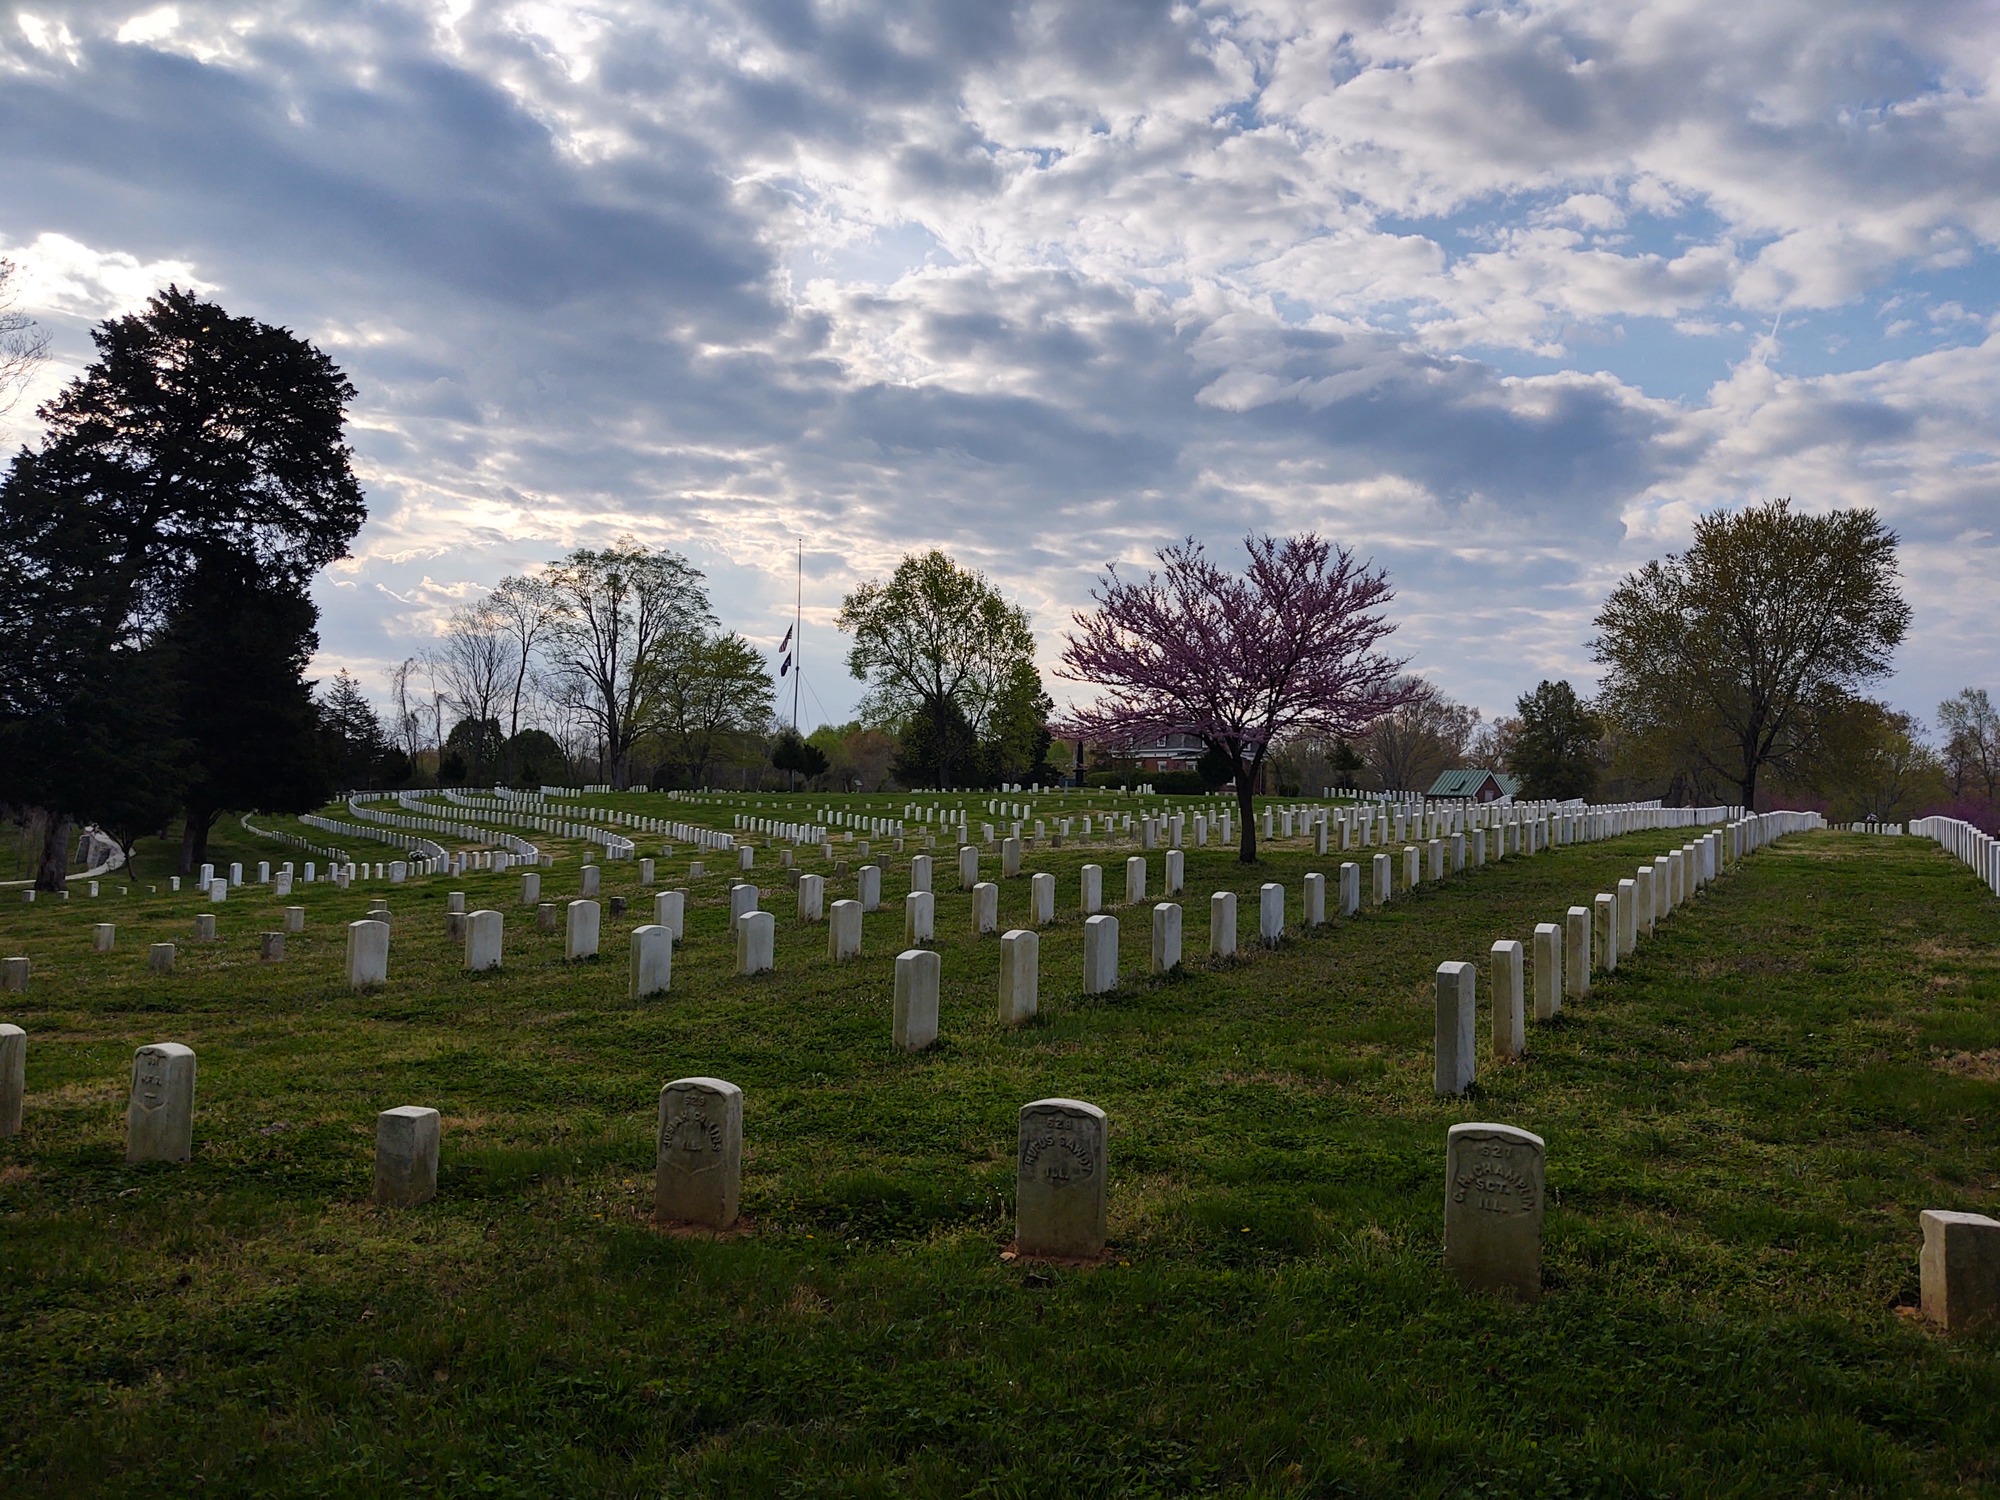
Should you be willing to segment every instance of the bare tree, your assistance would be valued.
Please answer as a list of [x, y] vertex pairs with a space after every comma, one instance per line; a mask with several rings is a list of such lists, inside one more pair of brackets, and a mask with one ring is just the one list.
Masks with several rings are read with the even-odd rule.
[[448, 703], [460, 723], [470, 723], [471, 731], [453, 730], [454, 738], [469, 732], [478, 753], [468, 753], [471, 773], [480, 780], [495, 771], [499, 748], [499, 712], [516, 677], [514, 643], [499, 614], [486, 604], [453, 610], [436, 652], [436, 669]]
[[525, 576], [511, 576], [503, 579], [486, 601], [486, 608], [510, 639], [514, 654], [514, 677], [510, 696], [508, 738], [519, 733], [522, 702], [529, 688], [536, 651], [547, 643], [562, 618], [562, 605], [554, 590], [542, 580]]
[[403, 660], [392, 673], [391, 685], [395, 711], [394, 736], [413, 763], [425, 747], [423, 702], [421, 685], [415, 680], [422, 669], [419, 657], [411, 657]]
[[14, 308], [18, 269], [13, 262], [0, 258], [0, 415], [10, 409], [28, 383], [37, 365], [46, 358], [49, 338], [33, 319]]
[[436, 653], [436, 670], [449, 705], [459, 718], [495, 722], [514, 676], [514, 646], [496, 613], [483, 605], [454, 609], [441, 636]]
[[1363, 760], [1385, 791], [1426, 791], [1440, 773], [1460, 763], [1481, 718], [1479, 710], [1459, 704], [1428, 683], [1409, 678], [1407, 685], [1414, 696], [1397, 708], [1376, 720], [1360, 742]]
[[1985, 689], [1965, 688], [1939, 706], [1938, 725], [1944, 741], [1943, 758], [1953, 795], [1961, 796], [1975, 789], [1991, 799], [2000, 788], [2000, 711], [1995, 710]]
[[713, 625], [701, 573], [676, 552], [649, 549], [624, 537], [608, 549], [579, 549], [549, 569], [545, 579], [562, 607], [547, 651], [551, 663], [580, 688], [578, 702], [596, 730], [600, 778], [622, 788], [629, 781], [630, 750], [646, 726], [648, 674], [640, 668], [668, 642]]

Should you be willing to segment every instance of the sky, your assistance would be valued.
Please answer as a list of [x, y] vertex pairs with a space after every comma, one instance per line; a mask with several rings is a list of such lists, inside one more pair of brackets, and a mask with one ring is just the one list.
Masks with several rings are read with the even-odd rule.
[[318, 343], [358, 387], [349, 433], [371, 514], [352, 551], [321, 579], [321, 673], [349, 667], [379, 699], [391, 668], [502, 577], [624, 534], [681, 551], [705, 572], [721, 621], [772, 652], [790, 621], [802, 538], [807, 723], [847, 718], [857, 695], [833, 621], [842, 595], [916, 549], [940, 545], [1030, 610], [1050, 687], [1066, 627], [1108, 562], [1134, 567], [1185, 535], [1234, 560], [1248, 531], [1317, 531], [1388, 569], [1398, 652], [1448, 693], [1495, 715], [1546, 676], [1592, 685], [1591, 617], [1625, 571], [1684, 545], [1699, 514], [1785, 495], [1806, 509], [1872, 505], [1898, 533], [1914, 622], [1882, 696], [1923, 716], [1963, 685], [2000, 685], [2000, 7], [1983, 0], [1556, 0], [1528, 4], [771, 1], [97, 4], [35, 3], [0, 14], [0, 251], [54, 345], [34, 390], [0, 420], [7, 452], [37, 436], [32, 407], [90, 360], [89, 329], [173, 281]]

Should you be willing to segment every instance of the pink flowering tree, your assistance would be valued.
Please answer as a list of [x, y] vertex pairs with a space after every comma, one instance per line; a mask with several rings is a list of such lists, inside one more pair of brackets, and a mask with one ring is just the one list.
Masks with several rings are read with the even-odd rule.
[[1352, 739], [1379, 716], [1407, 702], [1418, 689], [1400, 674], [1403, 663], [1376, 650], [1394, 628], [1380, 612], [1394, 596], [1382, 571], [1356, 561], [1350, 552], [1308, 534], [1295, 538], [1247, 537], [1248, 566], [1240, 576], [1212, 562], [1193, 538], [1157, 553], [1162, 567], [1139, 581], [1121, 577], [1113, 564], [1092, 594], [1097, 608], [1074, 615], [1076, 632], [1067, 636], [1058, 676], [1103, 690], [1096, 703], [1072, 709], [1055, 728], [1061, 736], [1125, 750], [1175, 734], [1192, 734], [1233, 757], [1241, 827], [1240, 860], [1250, 864], [1257, 858], [1252, 792], [1273, 743], [1300, 731]]

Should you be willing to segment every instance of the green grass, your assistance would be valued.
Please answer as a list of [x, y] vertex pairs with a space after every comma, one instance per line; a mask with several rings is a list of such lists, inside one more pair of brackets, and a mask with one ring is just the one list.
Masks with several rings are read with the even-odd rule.
[[[633, 897], [594, 964], [566, 966], [500, 875], [395, 888], [391, 986], [359, 997], [339, 985], [340, 930], [384, 887], [302, 891], [309, 926], [275, 967], [255, 956], [282, 903], [244, 891], [219, 908], [221, 941], [193, 946], [190, 896], [0, 906], [0, 952], [33, 954], [33, 988], [0, 1008], [30, 1032], [28, 1123], [0, 1148], [0, 1494], [1571, 1495], [1956, 1495], [2000, 1488], [2000, 1339], [1941, 1336], [1913, 1319], [1921, 1208], [2000, 1210], [2000, 904], [1926, 842], [1814, 834], [1767, 848], [1696, 900], [1508, 1066], [1490, 1061], [1482, 972], [1481, 1080], [1470, 1100], [1432, 1099], [1430, 973], [1582, 903], [1673, 841], [1654, 833], [1507, 862], [1220, 967], [1205, 961], [1208, 892], [1235, 888], [1251, 935], [1259, 882], [1284, 881], [1296, 923], [1300, 875], [1339, 864], [1282, 846], [1250, 872], [1216, 849], [1188, 853], [1187, 972], [1146, 977], [1146, 913], [1123, 913], [1124, 989], [1083, 1000], [1076, 868], [1093, 858], [1121, 893], [1123, 850], [1030, 852], [1026, 867], [1058, 874], [1060, 925], [1043, 939], [1042, 1017], [1012, 1033], [994, 1021], [998, 942], [974, 937], [940, 849], [941, 1045], [913, 1059], [889, 1049], [889, 994], [907, 860], [891, 856], [862, 961], [835, 968], [760, 853], [766, 907], [779, 913], [776, 975], [731, 976], [721, 873], [696, 885], [671, 997], [625, 1001], [625, 933], [650, 915], [632, 865], [606, 865], [606, 893]], [[1528, 1309], [1459, 1294], [1439, 1267], [1445, 1129], [1468, 1118], [1518, 1123], [1548, 1138], [1547, 1296]], [[1110, 1114], [1113, 1262], [1087, 1272], [1008, 1264], [1015, 1110], [1050, 1093], [1090, 1099]], [[722, 1242], [664, 1236], [649, 1226], [653, 1115], [662, 1082], [703, 1072], [745, 1089], [745, 1233]], [[122, 1112], [133, 1046], [184, 1040], [200, 1054], [195, 1161], [183, 1167], [123, 1165]], [[368, 1206], [374, 1112], [404, 1102], [444, 1111], [440, 1197], [415, 1212]], [[468, 977], [442, 930], [447, 888], [508, 913], [507, 969]], [[144, 973], [146, 941], [184, 942], [171, 979]], [[1025, 915], [1026, 879], [1003, 885], [1002, 927]], [[118, 951], [92, 954], [88, 923], [116, 918]], [[574, 891], [569, 850], [544, 895]]]

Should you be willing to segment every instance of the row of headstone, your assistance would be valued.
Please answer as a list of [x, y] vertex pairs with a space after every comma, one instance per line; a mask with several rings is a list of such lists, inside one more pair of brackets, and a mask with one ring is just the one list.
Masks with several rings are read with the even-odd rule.
[[[1466, 1289], [1533, 1301], [1540, 1296], [1547, 1149], [1541, 1136], [1502, 1123], [1461, 1123], [1447, 1135], [1444, 1263]], [[1102, 1109], [1077, 1099], [1045, 1098], [1023, 1105], [1017, 1117], [1015, 1254], [1086, 1262], [1102, 1255], [1108, 1240], [1108, 1120]], [[740, 1219], [744, 1097], [736, 1085], [706, 1076], [674, 1079], [661, 1088], [656, 1121], [655, 1221], [729, 1231]], [[1920, 1289], [1922, 1313], [1952, 1331], [2000, 1327], [2000, 1221], [1975, 1213], [1927, 1209], [1921, 1215]], [[134, 1055], [127, 1115], [126, 1160], [130, 1163], [191, 1161], [197, 1068], [192, 1048], [164, 1041], [140, 1047]], [[383, 1207], [417, 1207], [434, 1199], [438, 1185], [442, 1119], [434, 1108], [401, 1105], [378, 1113], [372, 1199]], [[0, 1024], [0, 1137], [20, 1133], [25, 1108], [26, 1034], [19, 1026]]]
[[[1610, 892], [1597, 893], [1591, 906], [1571, 906], [1562, 923], [1537, 923], [1532, 937], [1533, 1016], [1540, 1023], [1559, 1017], [1565, 1001], [1588, 997], [1595, 971], [1612, 972], [1663, 919], [1721, 873], [1736, 842], [1733, 825], [1656, 858]], [[1453, 960], [1440, 965], [1435, 974], [1434, 1089], [1439, 1098], [1463, 1094], [1476, 1079], [1476, 966]], [[1494, 941], [1489, 954], [1493, 1050], [1496, 1058], [1517, 1058], [1525, 1053], [1527, 997], [1524, 986], [1524, 946], [1517, 940]]]
[[1911, 835], [1932, 838], [1948, 853], [1971, 869], [1989, 890], [2000, 896], [2000, 841], [1972, 824], [1960, 819], [1937, 816], [1912, 820], [1908, 825]]

